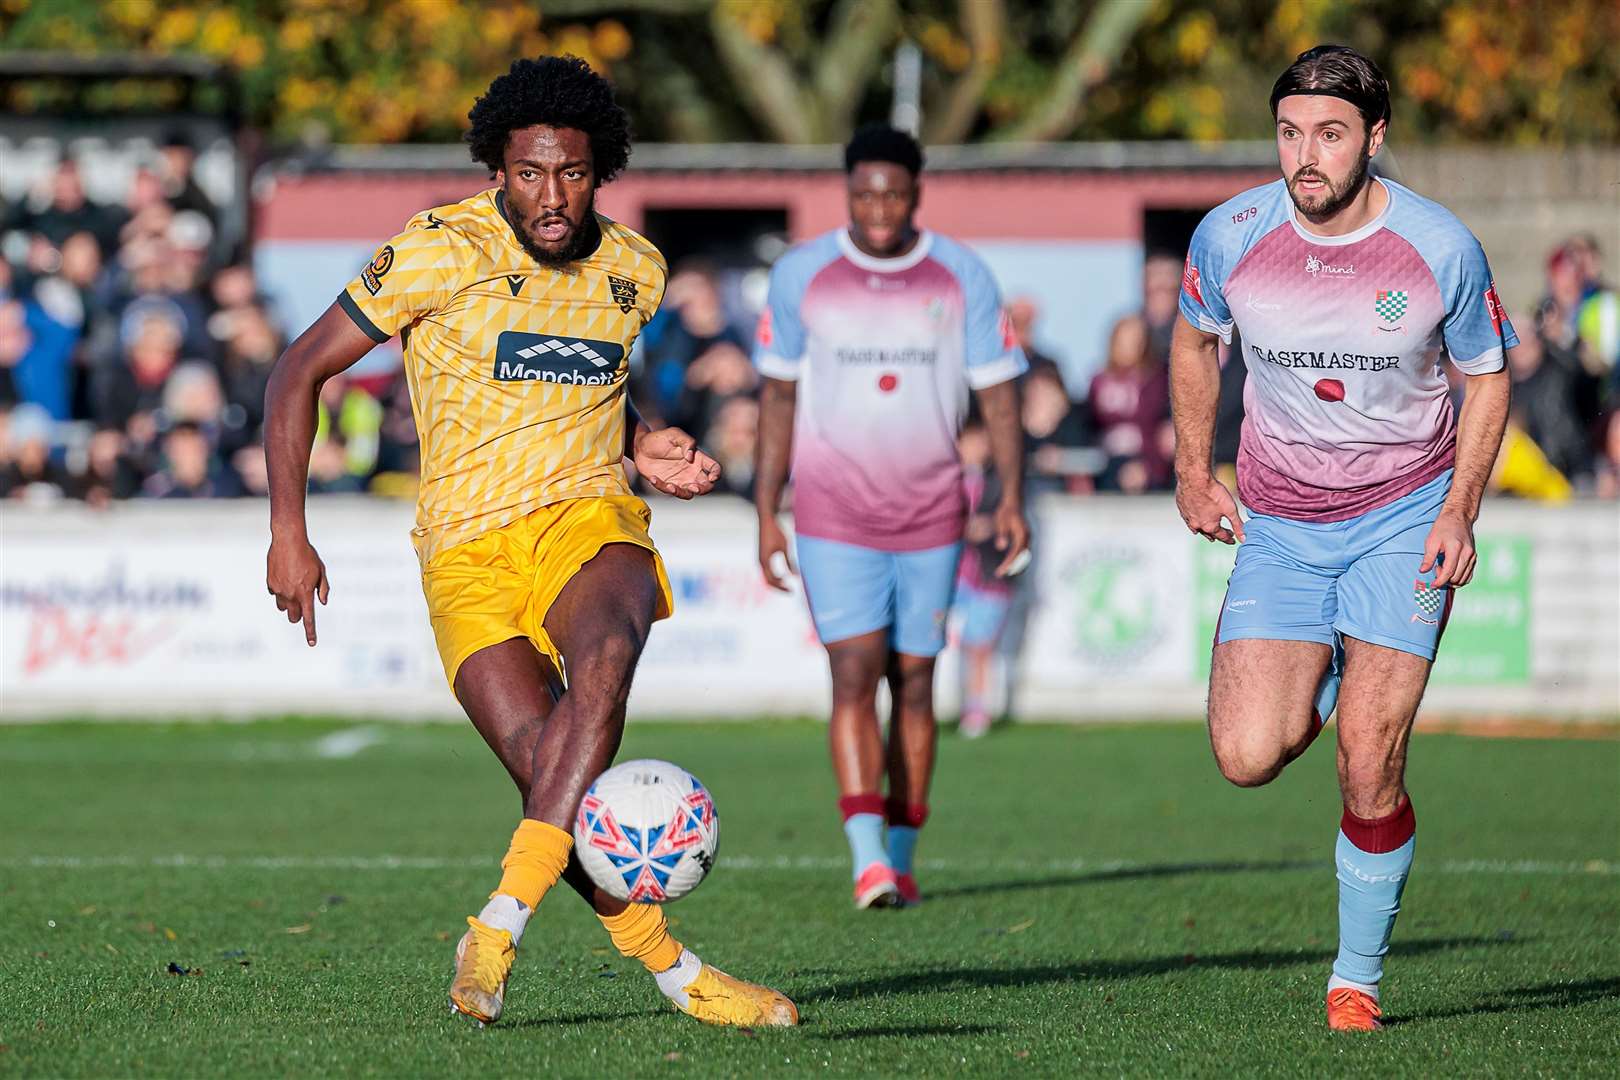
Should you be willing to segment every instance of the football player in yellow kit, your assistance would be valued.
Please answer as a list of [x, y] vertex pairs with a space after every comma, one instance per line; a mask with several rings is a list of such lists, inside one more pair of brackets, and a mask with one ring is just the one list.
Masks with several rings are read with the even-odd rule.
[[630, 151], [628, 122], [608, 83], [575, 57], [521, 59], [491, 84], [469, 113], [471, 155], [490, 169], [498, 186], [414, 217], [278, 360], [267, 394], [266, 440], [272, 515], [267, 584], [280, 609], [316, 643], [315, 603], [328, 600], [327, 573], [306, 532], [304, 501], [320, 384], [398, 333], [422, 452], [415, 540], [432, 625], [448, 679], [464, 710], [523, 793], [523, 814], [505, 856], [500, 884], [457, 945], [451, 1008], [487, 1024], [500, 1017], [509, 972], [532, 910], [560, 878], [590, 902], [620, 951], [641, 961], [676, 1007], [708, 1023], [747, 1025], [796, 1024], [797, 1010], [785, 996], [712, 969], [673, 939], [658, 905], [619, 902], [596, 888], [572, 856], [571, 824], [586, 787], [611, 763], [620, 743], [631, 676], [653, 621], [670, 615], [673, 598], [662, 561], [648, 534], [650, 511], [625, 483], [624, 458], [659, 491], [687, 499], [712, 489], [720, 469], [679, 429], [648, 430], [628, 400], [626, 358], [663, 297], [667, 266], [647, 239], [594, 211], [595, 191], [625, 167]]

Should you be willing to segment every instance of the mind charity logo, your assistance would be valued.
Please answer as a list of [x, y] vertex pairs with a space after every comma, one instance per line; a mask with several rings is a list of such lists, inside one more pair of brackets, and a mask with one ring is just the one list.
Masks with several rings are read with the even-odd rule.
[[1394, 323], [1405, 315], [1408, 303], [1408, 292], [1404, 291], [1379, 289], [1376, 293], [1374, 311], [1387, 322]]

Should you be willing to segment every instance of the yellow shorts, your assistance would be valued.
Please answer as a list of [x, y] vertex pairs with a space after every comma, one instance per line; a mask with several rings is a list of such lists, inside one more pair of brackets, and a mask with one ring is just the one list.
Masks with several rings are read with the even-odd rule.
[[673, 609], [673, 597], [664, 564], [649, 535], [650, 510], [642, 499], [631, 495], [574, 498], [539, 508], [519, 520], [436, 554], [423, 572], [423, 586], [439, 653], [452, 690], [460, 665], [476, 651], [516, 637], [526, 637], [563, 672], [562, 657], [543, 627], [547, 612], [572, 576], [607, 544], [630, 543], [651, 551], [660, 590], [654, 619], [668, 618]]

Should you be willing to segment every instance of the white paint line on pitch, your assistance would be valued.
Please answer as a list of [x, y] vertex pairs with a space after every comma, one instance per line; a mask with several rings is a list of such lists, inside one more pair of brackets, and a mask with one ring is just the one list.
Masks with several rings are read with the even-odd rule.
[[[99, 856], [37, 855], [0, 858], [0, 866], [9, 869], [80, 869], [133, 868], [283, 871], [331, 870], [372, 871], [477, 869], [488, 870], [499, 866], [493, 858], [379, 855], [373, 856], [220, 856], [172, 854], [155, 856]], [[1140, 871], [1181, 872], [1314, 872], [1332, 868], [1330, 860], [1248, 865], [1237, 863], [1151, 863], [1128, 860], [1003, 860], [986, 862], [926, 859], [918, 861], [920, 871], [953, 873], [996, 872], [1083, 873], [1103, 877]], [[1433, 865], [1417, 864], [1418, 873], [1482, 875], [1620, 876], [1620, 862], [1601, 859], [1562, 862], [1535, 860], [1474, 860], [1446, 860]], [[824, 871], [848, 868], [846, 858], [806, 856], [744, 856], [721, 857], [718, 868], [725, 871]]]
[[362, 726], [344, 729], [325, 736], [315, 742], [315, 752], [318, 757], [329, 759], [344, 759], [354, 757], [362, 751], [386, 740], [384, 735], [378, 728]]

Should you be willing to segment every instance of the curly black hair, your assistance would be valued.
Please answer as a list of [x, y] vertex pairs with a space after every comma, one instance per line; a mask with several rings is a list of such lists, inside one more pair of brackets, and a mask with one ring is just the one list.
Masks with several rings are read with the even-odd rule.
[[504, 154], [511, 131], [539, 124], [580, 130], [589, 137], [598, 185], [612, 181], [628, 162], [632, 137], [628, 115], [616, 102], [611, 84], [580, 58], [570, 55], [515, 60], [507, 73], [494, 79], [483, 96], [478, 98], [468, 114], [471, 125], [465, 136], [472, 158], [487, 167], [492, 175], [504, 167]]
[[914, 178], [922, 171], [924, 161], [922, 149], [914, 137], [904, 131], [885, 125], [874, 124], [864, 126], [857, 131], [845, 148], [845, 173], [852, 172], [857, 164], [864, 161], [887, 162], [903, 166]]

